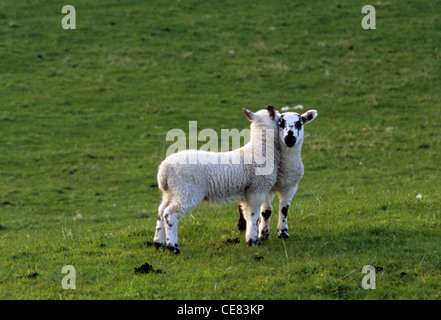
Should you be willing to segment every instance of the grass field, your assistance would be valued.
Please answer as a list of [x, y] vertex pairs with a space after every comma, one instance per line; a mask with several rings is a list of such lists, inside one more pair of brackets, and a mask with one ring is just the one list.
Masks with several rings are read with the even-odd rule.
[[[364, 30], [361, 26], [363, 2], [357, 1], [100, 1], [75, 1], [77, 30], [61, 29], [63, 3], [51, 1], [1, 1], [0, 10], [0, 299], [441, 299], [441, 172], [441, 1], [385, 1], [369, 3], [376, 7], [376, 30]], [[188, 121], [198, 120], [198, 129], [246, 128], [249, 124], [241, 109], [258, 110], [270, 104], [279, 109], [300, 104], [307, 109], [318, 109], [319, 117], [307, 127], [303, 151], [305, 174], [289, 213], [290, 238], [283, 241], [275, 236], [277, 218], [272, 217], [270, 238], [258, 247], [248, 247], [237, 229], [237, 203], [215, 205], [204, 203], [180, 221], [179, 230], [181, 255], [156, 251], [152, 244], [160, 195], [156, 182], [157, 165], [164, 159], [169, 142], [165, 141], [166, 132], [174, 127], [188, 131]], [[369, 264], [377, 267], [375, 291], [362, 289], [362, 267]], [[61, 284], [64, 265], [76, 267], [76, 290], [64, 290]], [[133, 270], [146, 262], [166, 273], [135, 274]]]

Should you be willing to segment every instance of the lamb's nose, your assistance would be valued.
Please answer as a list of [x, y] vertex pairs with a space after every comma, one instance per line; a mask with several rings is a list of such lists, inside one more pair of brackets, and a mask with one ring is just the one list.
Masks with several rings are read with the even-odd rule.
[[296, 142], [296, 138], [294, 136], [292, 131], [290, 131], [292, 130], [288, 131], [288, 135], [284, 138], [286, 146], [291, 147], [293, 147]]

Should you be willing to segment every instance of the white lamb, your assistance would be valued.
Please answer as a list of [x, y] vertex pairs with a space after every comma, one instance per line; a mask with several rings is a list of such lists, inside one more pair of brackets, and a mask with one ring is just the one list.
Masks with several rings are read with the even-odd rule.
[[[277, 181], [272, 190], [270, 198], [263, 203], [261, 209], [261, 215], [259, 221], [259, 239], [265, 239], [269, 237], [269, 221], [272, 211], [271, 201], [277, 191], [279, 198], [279, 217], [277, 229], [278, 238], [289, 238], [287, 219], [288, 210], [291, 202], [298, 188], [298, 182], [302, 179], [304, 172], [304, 168], [301, 156], [301, 151], [304, 135], [303, 125], [308, 123], [315, 119], [318, 114], [316, 110], [311, 110], [301, 115], [297, 113], [291, 112], [284, 113], [279, 116], [279, 139], [284, 142], [279, 144], [281, 148], [280, 157], [280, 163], [277, 177]], [[247, 223], [243, 216], [243, 208], [239, 203], [239, 211], [240, 215], [238, 224], [239, 230], [243, 231], [246, 227]]]
[[241, 148], [228, 152], [221, 153], [191, 150], [184, 151], [173, 154], [165, 159], [160, 165], [158, 173], [158, 185], [163, 193], [163, 198], [158, 210], [158, 219], [154, 239], [154, 243], [157, 248], [166, 246], [172, 253], [179, 253], [177, 229], [179, 219], [192, 210], [202, 201], [219, 202], [239, 200], [242, 206], [244, 218], [247, 222], [246, 233], [246, 242], [250, 245], [257, 245], [259, 241], [257, 227], [261, 206], [264, 201], [268, 201], [270, 191], [276, 183], [279, 166], [280, 150], [278, 132], [278, 116], [273, 107], [268, 106], [266, 110], [261, 110], [255, 113], [244, 109], [246, 115], [251, 122], [250, 141]]

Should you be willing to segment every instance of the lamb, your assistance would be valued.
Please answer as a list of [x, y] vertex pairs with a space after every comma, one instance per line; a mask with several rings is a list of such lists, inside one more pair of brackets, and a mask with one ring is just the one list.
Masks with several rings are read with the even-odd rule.
[[276, 183], [279, 166], [280, 150], [278, 132], [278, 114], [271, 105], [265, 110], [254, 112], [244, 109], [247, 118], [251, 121], [250, 136], [250, 141], [241, 148], [228, 152], [210, 152], [194, 150], [187, 150], [170, 155], [160, 164], [158, 172], [158, 185], [162, 192], [162, 201], [158, 209], [158, 217], [154, 239], [154, 243], [157, 248], [165, 247], [175, 254], [179, 253], [177, 229], [179, 220], [204, 200], [211, 202], [240, 201], [244, 218], [247, 222], [245, 240], [251, 246], [259, 244], [257, 225], [260, 213], [259, 209], [263, 202], [269, 202], [269, 193]]
[[[279, 199], [279, 216], [277, 230], [278, 238], [289, 238], [287, 219], [288, 210], [291, 202], [298, 188], [299, 181], [303, 178], [304, 168], [301, 156], [301, 152], [304, 136], [304, 132], [303, 125], [308, 123], [315, 119], [318, 114], [316, 110], [310, 110], [301, 115], [297, 113], [291, 112], [284, 113], [279, 116], [279, 138], [284, 143], [280, 143], [281, 152], [280, 153], [280, 161], [276, 184], [271, 191], [271, 196], [261, 205], [261, 215], [258, 222], [259, 227], [258, 234], [259, 239], [267, 239], [269, 236], [269, 222], [272, 211], [271, 201], [276, 193], [278, 193]], [[243, 208], [239, 203], [239, 218], [238, 227], [241, 232], [246, 228], [247, 222], [243, 216]]]

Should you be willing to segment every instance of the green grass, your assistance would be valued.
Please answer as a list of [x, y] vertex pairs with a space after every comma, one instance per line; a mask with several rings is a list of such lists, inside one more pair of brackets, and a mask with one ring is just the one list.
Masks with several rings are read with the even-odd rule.
[[[377, 30], [361, 29], [361, 7], [367, 3], [352, 1], [303, 2], [281, 1], [75, 1], [77, 30], [62, 30], [62, 4], [51, 1], [4, 1], [0, 7], [0, 299], [439, 299], [441, 294], [441, 227], [440, 151], [441, 137], [441, 31], [440, 1], [392, 1], [372, 3], [377, 11]], [[254, 249], [247, 246], [237, 228], [237, 204], [213, 205], [204, 203], [181, 221], [179, 231], [181, 255], [157, 252], [150, 244], [154, 234], [157, 208], [161, 195], [155, 186], [157, 167], [167, 151], [166, 132], [173, 127], [187, 131], [189, 120], [197, 120], [199, 129], [245, 128], [249, 125], [240, 108], [262, 109], [269, 103], [278, 108], [300, 104], [319, 111], [319, 116], [308, 128], [303, 150], [305, 174], [289, 214], [290, 239], [283, 241], [275, 237], [276, 217], [272, 218], [270, 239]], [[377, 290], [363, 290], [361, 268], [368, 264], [384, 268], [377, 275]], [[77, 273], [76, 290], [64, 290], [61, 285], [63, 265], [74, 265]], [[147, 262], [166, 274], [135, 274], [133, 269]], [[226, 240], [237, 238], [241, 241], [237, 245]], [[24, 277], [37, 271], [35, 279]]]

